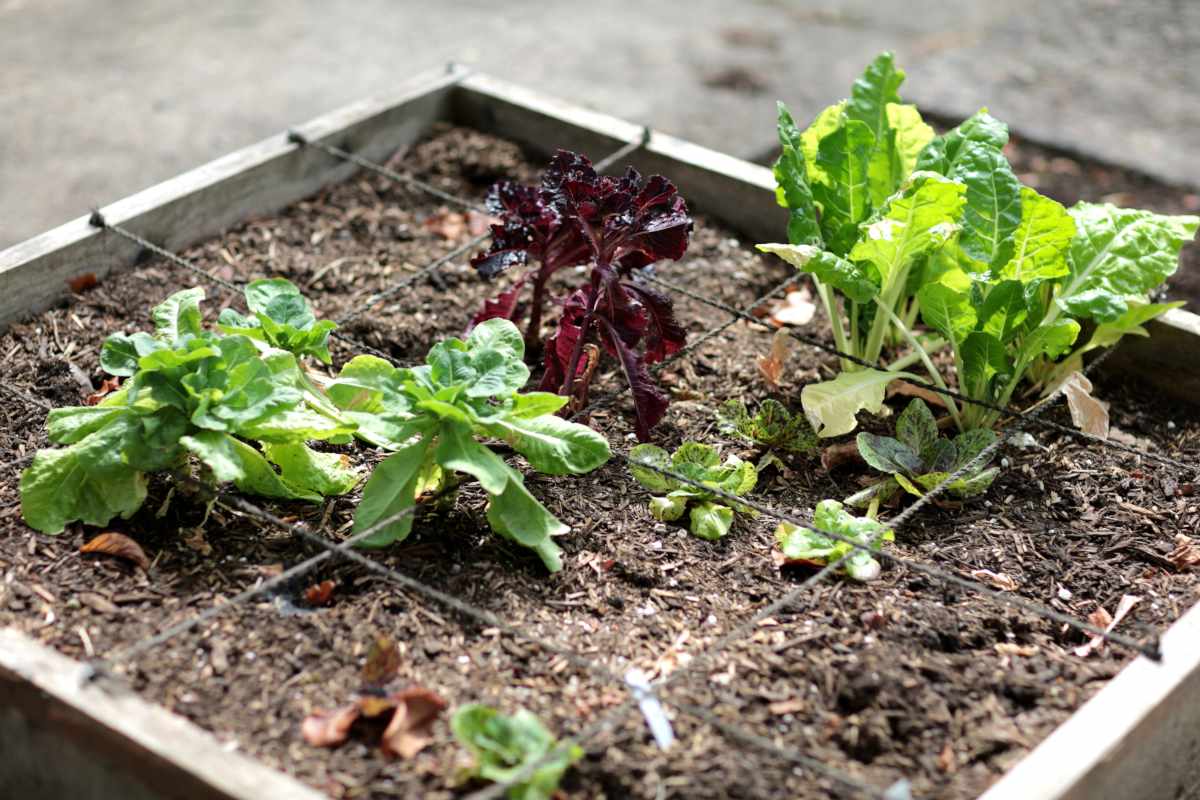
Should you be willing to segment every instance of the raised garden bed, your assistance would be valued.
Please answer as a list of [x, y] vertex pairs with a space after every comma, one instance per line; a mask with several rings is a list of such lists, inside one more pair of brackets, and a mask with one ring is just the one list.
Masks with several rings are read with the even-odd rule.
[[[592, 739], [564, 787], [570, 797], [822, 797], [847, 788], [818, 771], [736, 737], [730, 726], [827, 765], [879, 791], [906, 778], [917, 797], [974, 797], [1016, 764], [1121, 669], [1132, 653], [1111, 645], [1083, 659], [1072, 652], [1086, 637], [1053, 622], [902, 569], [886, 569], [876, 584], [826, 581], [723, 652], [669, 697], [713, 715], [708, 722], [674, 711], [677, 745], [660, 752], [636, 714]], [[297, 730], [306, 713], [342, 703], [359, 685], [363, 658], [377, 633], [400, 641], [400, 682], [430, 686], [451, 702], [528, 708], [563, 736], [576, 735], [628, 699], [628, 692], [562, 657], [478, 623], [356, 565], [333, 561], [274, 595], [231, 610], [118, 666], [142, 698], [189, 718], [225, 744], [332, 796], [448, 796], [459, 751], [443, 724], [430, 747], [410, 761], [388, 761], [358, 740], [332, 751], [306, 746]], [[531, 489], [568, 525], [563, 572], [548, 578], [537, 559], [485, 533], [482, 490], [466, 487], [452, 510], [423, 514], [408, 541], [370, 557], [622, 674], [633, 665], [657, 677], [681, 667], [808, 576], [772, 562], [774, 519], [739, 520], [725, 540], [708, 543], [649, 516], [646, 495], [618, 459], [582, 478], [528, 477]], [[968, 576], [980, 569], [1007, 576], [1013, 591], [1079, 618], [1131, 594], [1142, 598], [1119, 630], [1137, 635], [1163, 631], [1194, 603], [1197, 581], [1169, 559], [1176, 534], [1193, 534], [1199, 518], [1189, 477], [1133, 456], [1038, 431], [1038, 446], [1005, 451], [1008, 464], [984, 502], [958, 510], [926, 509], [897, 533], [896, 553]], [[303, 288], [322, 317], [337, 318], [469, 239], [471, 221], [429, 194], [368, 173], [281, 136], [110, 207], [103, 213], [227, 282], [282, 274]], [[19, 521], [14, 470], [5, 477], [0, 621], [78, 660], [117, 652], [319, 551], [276, 527], [218, 509], [197, 536], [202, 506], [176, 501], [162, 520], [153, 501], [134, 519], [110, 527], [134, 535], [154, 561], [148, 575], [76, 554], [86, 537], [78, 525], [56, 539], [34, 534]], [[425, 82], [399, 99], [354, 107], [301, 128], [303, 134], [379, 160], [452, 194], [475, 200], [498, 177], [533, 178], [550, 148], [567, 147], [601, 157], [642, 134], [632, 125], [564, 106], [478, 76], [453, 75]], [[99, 384], [98, 347], [108, 331], [147, 329], [151, 304], [199, 279], [118, 236], [90, 228], [84, 218], [2, 254], [4, 386], [53, 406], [77, 403]], [[657, 134], [623, 160], [676, 181], [697, 213], [696, 233], [683, 260], [659, 266], [659, 276], [741, 309], [788, 277], [791, 269], [754, 253], [748, 243], [779, 238], [769, 172]], [[1179, 387], [1197, 379], [1194, 316], [1174, 312], [1151, 328], [1155, 345], [1170, 331], [1181, 345], [1153, 350], [1170, 374], [1132, 346], [1111, 360], [1098, 383], [1116, 425], [1137, 446], [1191, 462], [1200, 446], [1200, 415], [1146, 387], [1153, 379]], [[1067, 779], [1041, 795], [999, 785], [995, 797], [1098, 797], [1106, 769], [1168, 796], [1191, 775], [1129, 756], [1112, 765], [1100, 756], [1163, 749], [1186, 712], [1196, 647], [1177, 636], [1164, 643], [1173, 691], [1147, 697], [1147, 714], [1118, 722], [1098, 751], [1078, 754]], [[763, 328], [739, 322], [663, 372], [674, 402], [655, 439], [669, 448], [690, 437], [722, 442], [725, 454], [745, 450], [716, 432], [712, 412], [725, 398], [767, 396], [753, 360], [771, 343]], [[347, 325], [343, 332], [404, 362], [416, 361], [440, 338], [461, 333], [465, 320], [496, 287], [480, 282], [463, 256]], [[854, 468], [827, 473], [815, 459], [795, 458], [788, 479], [765, 477], [757, 497], [774, 508], [797, 510], [856, 489]], [[0, 460], [13, 462], [44, 442], [44, 408], [7, 404]], [[340, 539], [348, 529], [354, 495], [320, 505], [270, 504], [269, 509]], [[800, 346], [789, 361], [784, 397], [822, 375], [831, 358]], [[622, 400], [589, 419], [617, 448], [632, 445], [626, 402]], [[705, 304], [680, 296], [677, 313], [694, 338], [728, 319]], [[307, 608], [303, 590], [325, 579], [336, 583], [331, 606]], [[62, 303], [65, 280], [95, 273], [97, 286]], [[592, 392], [598, 398], [618, 391], [616, 376], [602, 372]], [[209, 314], [234, 299], [209, 286]], [[0, 674], [18, 686], [20, 671], [0, 657]], [[334, 341], [335, 364], [352, 350]], [[1138, 708], [1127, 685], [1120, 707]]]

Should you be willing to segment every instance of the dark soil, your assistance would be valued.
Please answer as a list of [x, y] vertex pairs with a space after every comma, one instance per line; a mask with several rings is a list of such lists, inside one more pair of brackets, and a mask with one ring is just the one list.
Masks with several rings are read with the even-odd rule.
[[[1030, 750], [1133, 657], [1112, 645], [1083, 659], [1071, 652], [1086, 638], [1070, 629], [886, 564], [881, 580], [868, 586], [831, 579], [675, 686], [670, 698], [713, 710], [720, 720], [881, 787], [904, 776], [920, 797], [972, 798]], [[352, 564], [325, 565], [285, 592], [236, 609], [120, 667], [140, 693], [211, 730], [222, 740], [337, 797], [449, 797], [459, 749], [441, 722], [433, 745], [411, 761], [386, 761], [373, 746], [357, 739], [333, 751], [307, 746], [298, 725], [311, 710], [344, 704], [361, 684], [360, 671], [370, 644], [381, 633], [397, 639], [403, 657], [396, 685], [423, 684], [456, 705], [477, 701], [531, 710], [562, 736], [585, 730], [628, 697], [626, 690], [530, 643], [501, 634]], [[804, 570], [780, 572], [772, 560], [773, 520], [740, 518], [725, 541], [708, 543], [649, 517], [646, 495], [617, 460], [581, 478], [528, 477], [532, 490], [574, 530], [561, 540], [567, 566], [556, 576], [487, 531], [481, 490], [467, 485], [450, 511], [425, 512], [408, 541], [371, 557], [621, 673], [636, 665], [655, 677], [677, 669], [808, 575]], [[1168, 560], [1176, 535], [1195, 533], [1200, 514], [1187, 479], [1152, 462], [1041, 432], [1038, 447], [1004, 452], [1005, 468], [986, 498], [957, 509], [926, 509], [897, 534], [894, 552], [965, 575], [981, 568], [1009, 576], [1017, 593], [1082, 618], [1131, 594], [1143, 598], [1117, 630], [1133, 635], [1162, 630], [1196, 601], [1197, 581]], [[0, 625], [15, 626], [75, 658], [113, 653], [317, 552], [285, 532], [218, 508], [199, 532], [199, 504], [177, 495], [163, 520], [154, 516], [169, 487], [158, 483], [141, 515], [110, 526], [137, 539], [153, 561], [147, 576], [113, 560], [81, 557], [77, 548], [96, 531], [73, 526], [56, 538], [34, 534], [20, 521], [14, 468], [0, 488]], [[336, 318], [467, 238], [447, 211], [419, 192], [361, 175], [269, 219], [257, 220], [184, 254], [214, 275], [235, 280], [282, 274], [306, 289], [321, 315]], [[668, 753], [658, 752], [637, 716], [594, 739], [564, 787], [569, 797], [723, 798], [828, 797], [837, 787], [815, 772], [746, 745], [682, 712], [672, 712], [679, 743]], [[54, 405], [77, 404], [100, 383], [97, 350], [107, 332], [149, 328], [149, 307], [196, 276], [156, 261], [117, 277], [0, 336], [4, 385]], [[717, 433], [712, 412], [727, 397], [769, 396], [753, 361], [771, 342], [761, 327], [738, 323], [662, 375], [675, 400], [656, 436], [665, 447], [689, 437], [722, 444], [725, 453], [754, 454]], [[461, 258], [343, 329], [405, 361], [417, 361], [438, 337], [459, 333], [470, 315], [492, 292]], [[690, 252], [659, 274], [742, 307], [788, 275], [783, 265], [759, 257], [714, 221], [699, 215]], [[475, 133], [453, 129], [398, 155], [393, 164], [453, 192], [478, 198], [496, 177], [534, 175], [517, 148]], [[1194, 462], [1200, 449], [1200, 416], [1109, 375], [1097, 387], [1120, 431], [1140, 445]], [[803, 514], [822, 498], [846, 496], [866, 477], [854, 466], [828, 474], [815, 459], [796, 458], [787, 479], [774, 475], [759, 485], [757, 500]], [[43, 409], [9, 401], [1, 408], [0, 461], [11, 462], [43, 443]], [[355, 495], [321, 505], [273, 504], [267, 507], [340, 540], [348, 531]], [[802, 384], [830, 373], [831, 359], [801, 347], [792, 355], [781, 398], [796, 405]], [[633, 443], [624, 400], [590, 419], [620, 449]], [[723, 314], [681, 298], [678, 312], [694, 336], [726, 320]], [[336, 583], [330, 607], [305, 608], [303, 589], [326, 579]], [[1046, 161], [1039, 189], [1089, 179]], [[593, 396], [614, 393], [620, 385], [606, 365]], [[233, 300], [213, 286], [209, 316]], [[338, 342], [338, 363], [352, 353]]]

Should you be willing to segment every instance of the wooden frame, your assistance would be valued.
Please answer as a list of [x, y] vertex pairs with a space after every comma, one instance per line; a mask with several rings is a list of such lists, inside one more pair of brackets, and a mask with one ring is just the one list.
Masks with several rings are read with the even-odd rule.
[[[11, 631], [0, 631], [0, 739], [7, 750], [0, 760], [0, 789], [24, 766], [37, 769], [39, 756], [58, 774], [99, 775], [132, 770], [128, 797], [151, 798], [184, 796], [234, 800], [263, 797], [312, 798], [320, 795], [246, 758], [232, 758], [212, 737], [131, 695], [114, 698], [106, 688], [78, 686], [81, 667]], [[1139, 658], [985, 794], [986, 800], [1079, 800], [1086, 798], [1169, 798], [1200, 765], [1200, 606], [1176, 622], [1164, 637], [1162, 665]], [[301, 133], [377, 160], [415, 141], [439, 120], [463, 124], [510, 139], [544, 155], [551, 147], [567, 147], [599, 157], [644, 135], [640, 127], [483, 76], [452, 68], [417, 78], [389, 97], [354, 104], [296, 128]], [[349, 176], [356, 168], [317, 149], [294, 145], [282, 133], [103, 208], [105, 217], [173, 251], [210, 237], [250, 217], [268, 214]], [[102, 277], [112, 271], [134, 267], [141, 255], [137, 244], [93, 226], [85, 215], [0, 253], [0, 329], [63, 299], [69, 279], [90, 272]], [[669, 174], [692, 203], [754, 240], [776, 239], [784, 224], [784, 212], [775, 204], [771, 171], [654, 131], [644, 146], [626, 159], [642, 171]], [[1200, 317], [1177, 309], [1150, 324], [1152, 340], [1129, 337], [1110, 361], [1193, 403], [1200, 394]], [[75, 770], [61, 770], [58, 741], [69, 741]], [[42, 793], [44, 797], [89, 797], [82, 784], [60, 794]], [[47, 730], [55, 733], [53, 751], [38, 753]], [[226, 774], [229, 780], [215, 782], [209, 772]], [[207, 769], [219, 754], [220, 770]]]

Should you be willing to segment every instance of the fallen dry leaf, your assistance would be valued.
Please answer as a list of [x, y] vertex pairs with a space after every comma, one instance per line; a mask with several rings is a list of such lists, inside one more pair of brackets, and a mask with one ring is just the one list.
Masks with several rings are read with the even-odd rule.
[[768, 705], [768, 710], [773, 714], [779, 716], [802, 712], [807, 706], [806, 702], [802, 699], [798, 698], [793, 698], [788, 700], [773, 702]]
[[888, 397], [898, 395], [902, 396], [917, 397], [936, 407], [946, 408], [945, 396], [937, 392], [915, 385], [903, 380], [892, 381], [887, 390]]
[[1002, 656], [1015, 656], [1029, 657], [1035, 655], [1038, 651], [1038, 647], [1034, 645], [1019, 645], [1015, 643], [1007, 642], [1003, 642], [994, 644], [995, 651]]
[[303, 720], [301, 727], [302, 736], [309, 744], [319, 747], [336, 747], [345, 741], [354, 722], [358, 719], [360, 712], [358, 704], [351, 704], [329, 712], [318, 710]]
[[1091, 394], [1093, 387], [1089, 379], [1079, 372], [1071, 372], [1060, 385], [1067, 399], [1073, 423], [1084, 432], [1107, 439], [1109, 434], [1109, 416], [1106, 404], [1094, 398]]
[[938, 757], [937, 762], [938, 767], [944, 774], [950, 774], [954, 772], [957, 766], [957, 762], [953, 748], [950, 742], [947, 741]]
[[1175, 538], [1175, 549], [1166, 557], [1177, 569], [1186, 570], [1200, 563], [1200, 548], [1197, 548], [1195, 541], [1185, 534], [1177, 534]]
[[467, 215], [462, 213], [450, 211], [446, 208], [442, 208], [427, 217], [423, 223], [425, 228], [435, 234], [449, 241], [456, 241], [463, 238], [467, 233], [470, 227]]
[[66, 282], [70, 290], [76, 294], [81, 294], [91, 290], [98, 285], [98, 280], [96, 275], [91, 272], [87, 272], [67, 280]]
[[980, 581], [988, 583], [994, 587], [1003, 591], [1014, 591], [1018, 588], [1015, 580], [1003, 572], [998, 573], [985, 569], [977, 569], [970, 572], [970, 577]]
[[212, 547], [207, 543], [204, 532], [203, 527], [197, 527], [192, 529], [184, 536], [182, 540], [186, 546], [203, 556], [211, 556], [213, 551]]
[[[1103, 607], [1099, 607], [1088, 616], [1088, 620], [1097, 627], [1104, 629], [1105, 633], [1110, 633], [1141, 599], [1141, 597], [1132, 595], [1123, 595], [1118, 604], [1115, 615], [1110, 615]], [[1102, 648], [1105, 642], [1104, 636], [1096, 635], [1090, 641], [1074, 650], [1075, 655], [1084, 659], [1094, 651]]]
[[362, 673], [362, 679], [367, 686], [376, 687], [381, 687], [387, 684], [397, 673], [401, 665], [401, 656], [396, 642], [389, 637], [380, 635], [375, 638], [368, 653]]
[[312, 606], [322, 606], [327, 605], [331, 602], [333, 593], [335, 588], [335, 583], [331, 580], [325, 580], [307, 588], [304, 593], [305, 601]]
[[785, 365], [790, 352], [792, 340], [785, 329], [775, 332], [770, 349], [767, 355], [758, 357], [756, 361], [758, 368], [764, 379], [771, 387], [778, 389]]
[[822, 467], [827, 471], [833, 471], [848, 464], [859, 464], [864, 463], [856, 442], [852, 441], [828, 446], [822, 450], [821, 459]]
[[103, 380], [99, 388], [85, 398], [84, 404], [88, 406], [94, 406], [101, 402], [105, 396], [119, 388], [120, 384], [120, 378], [114, 376]]
[[804, 325], [811, 321], [815, 313], [816, 307], [807, 288], [796, 291], [789, 292], [782, 304], [772, 310], [771, 319], [775, 322], [782, 325]]
[[130, 562], [144, 570], [148, 570], [151, 562], [141, 547], [133, 540], [123, 534], [115, 532], [104, 532], [91, 539], [80, 548], [80, 552], [86, 554], [97, 554], [113, 556]]
[[395, 712], [382, 735], [381, 748], [384, 755], [410, 759], [433, 741], [432, 726], [447, 706], [446, 701], [432, 691], [419, 687], [412, 687], [391, 696], [395, 706]]

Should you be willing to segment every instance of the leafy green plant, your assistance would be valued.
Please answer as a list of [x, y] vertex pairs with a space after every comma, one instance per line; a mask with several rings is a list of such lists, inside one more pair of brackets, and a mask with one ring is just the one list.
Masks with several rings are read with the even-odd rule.
[[[398, 369], [381, 359], [363, 354], [349, 361], [326, 390], [331, 402], [358, 427], [354, 434], [368, 442], [394, 452], [377, 466], [364, 488], [353, 529], [359, 532], [413, 505], [421, 493], [449, 488], [457, 471], [474, 476], [489, 496], [487, 518], [493, 530], [502, 536], [536, 551], [550, 572], [561, 569], [560, 551], [551, 538], [569, 531], [526, 489], [521, 474], [474, 437], [498, 439], [523, 456], [536, 471], [552, 475], [583, 474], [605, 463], [611, 455], [607, 440], [591, 429], [553, 415], [568, 401], [565, 397], [543, 392], [519, 393], [531, 375], [524, 361], [524, 339], [510, 321], [496, 318], [478, 324], [465, 341], [450, 337], [430, 349], [424, 366]], [[363, 546], [381, 547], [406, 538], [412, 527], [411, 514], [363, 540]]]
[[668, 469], [711, 488], [739, 496], [746, 496], [757, 484], [757, 471], [752, 463], [730, 456], [722, 463], [718, 451], [712, 446], [694, 442], [685, 442], [672, 454], [653, 444], [640, 444], [630, 451], [630, 470], [637, 481], [652, 492], [662, 494], [651, 498], [650, 512], [659, 521], [674, 521], [680, 519], [690, 505], [689, 530], [693, 535], [708, 540], [716, 540], [726, 535], [731, 527], [735, 511], [752, 516], [757, 514], [747, 506], [731, 502], [699, 487], [679, 481], [636, 463], [640, 462], [663, 469]]
[[811, 425], [803, 414], [793, 414], [780, 402], [769, 398], [762, 401], [753, 415], [749, 412], [744, 401], [740, 399], [727, 400], [718, 411], [718, 426], [723, 433], [736, 436], [748, 442], [770, 450], [809, 455], [817, 451], [817, 439]]
[[200, 306], [205, 291], [196, 287], [175, 293], [152, 310], [155, 333], [111, 334], [103, 344], [100, 361], [106, 372], [128, 380], [97, 405], [53, 409], [46, 420], [50, 440], [64, 447], [39, 450], [20, 480], [22, 516], [31, 527], [45, 533], [60, 533], [71, 520], [101, 526], [117, 516], [131, 517], [146, 500], [148, 473], [184, 470], [191, 455], [203, 465], [202, 478], [209, 482], [232, 482], [243, 492], [270, 497], [313, 501], [347, 492], [357, 483], [358, 475], [341, 455], [314, 451], [305, 444], [310, 440], [346, 440], [355, 425], [322, 403], [310, 401], [311, 392], [293, 353], [271, 348], [264, 352], [247, 335], [223, 335], [203, 328]]
[[[897, 418], [895, 438], [863, 432], [857, 435], [858, 450], [868, 465], [890, 476], [847, 499], [848, 504], [858, 506], [871, 505], [872, 509], [894, 496], [899, 489], [919, 497], [965, 466], [996, 441], [996, 435], [991, 429], [976, 429], [959, 434], [953, 439], [940, 436], [936, 421], [923, 400], [915, 397]], [[946, 486], [945, 491], [954, 497], [965, 499], [984, 493], [998, 475], [998, 469], [979, 464]]]
[[527, 777], [509, 788], [507, 794], [509, 800], [548, 800], [554, 795], [565, 772], [583, 756], [583, 749], [571, 742], [560, 745], [553, 734], [531, 713], [523, 709], [510, 716], [503, 716], [497, 709], [472, 703], [459, 708], [451, 718], [451, 729], [457, 740], [472, 753], [475, 764], [464, 776], [500, 783], [513, 780], [531, 765], [546, 760]]
[[[789, 209], [788, 244], [759, 245], [813, 276], [831, 323], [837, 349], [873, 365], [887, 343], [907, 343], [912, 351], [885, 370], [870, 369], [843, 358], [842, 371], [834, 380], [806, 386], [801, 395], [805, 411], [822, 437], [853, 431], [857, 410], [880, 411], [887, 382], [902, 374], [895, 371], [920, 361], [938, 387], [947, 387], [929, 354], [949, 344], [961, 392], [973, 400], [1004, 407], [1024, 378], [1050, 388], [1079, 365], [1083, 351], [1113, 343], [1126, 333], [1143, 334], [1142, 324], [1173, 305], [1148, 303], [1148, 294], [1176, 270], [1180, 248], [1197, 232], [1197, 217], [1161, 215], [1104, 204], [1080, 203], [1069, 210], [1019, 183], [1003, 151], [1008, 139], [1007, 127], [983, 110], [953, 130], [937, 137], [896, 94], [903, 77], [887, 52], [876, 59], [855, 84], [850, 98], [825, 110], [802, 132], [781, 105], [778, 128], [783, 152], [775, 167], [778, 201]], [[962, 410], [950, 399], [948, 409], [962, 432], [994, 424], [999, 412], [973, 403]], [[1082, 320], [1097, 324], [1097, 332], [1086, 345], [1074, 348]], [[918, 318], [945, 339], [923, 338], [912, 330]]]
[[777, 544], [784, 564], [826, 565], [848, 555], [839, 569], [852, 578], [862, 581], [872, 581], [880, 574], [880, 565], [869, 551], [856, 548], [848, 542], [828, 535], [835, 534], [848, 538], [873, 550], [879, 550], [883, 544], [894, 540], [894, 533], [889, 527], [870, 517], [856, 517], [845, 510], [841, 502], [826, 499], [818, 503], [814, 512], [813, 528], [798, 526], [788, 522], [781, 522], [776, 529]]
[[218, 317], [218, 327], [225, 333], [240, 334], [292, 353], [298, 358], [310, 355], [326, 365], [332, 362], [327, 343], [330, 334], [338, 326], [332, 320], [317, 320], [307, 300], [291, 282], [282, 278], [253, 280], [244, 289], [247, 305], [252, 315], [248, 319], [232, 309], [224, 309]]

